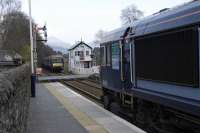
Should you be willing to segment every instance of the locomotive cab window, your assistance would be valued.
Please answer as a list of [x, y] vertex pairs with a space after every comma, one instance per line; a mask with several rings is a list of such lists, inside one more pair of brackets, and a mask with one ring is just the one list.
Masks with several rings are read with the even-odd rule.
[[106, 47], [106, 64], [107, 66], [111, 66], [111, 47], [112, 46], [108, 45]]
[[100, 47], [100, 56], [101, 66], [105, 66], [106, 64], [106, 55], [105, 46], [101, 46], [103, 47]]
[[119, 65], [120, 67], [119, 61], [120, 63], [119, 59], [120, 61], [120, 50], [119, 43], [113, 43], [112, 46], [112, 69], [115, 70], [119, 70]]
[[51, 60], [55, 63], [62, 63], [63, 61], [63, 59], [59, 58], [55, 59], [53, 59]]
[[162, 82], [179, 85], [195, 87], [198, 87], [199, 76], [198, 75], [199, 71], [198, 66], [198, 29], [193, 28], [183, 30], [171, 32], [158, 35], [152, 35], [147, 37], [139, 38], [135, 40], [135, 47], [136, 69], [136, 75], [137, 79], [148, 80]]

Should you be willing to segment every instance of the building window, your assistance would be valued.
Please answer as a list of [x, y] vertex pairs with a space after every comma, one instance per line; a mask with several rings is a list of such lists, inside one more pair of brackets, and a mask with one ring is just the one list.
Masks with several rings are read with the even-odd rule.
[[78, 51], [77, 55], [79, 56], [83, 56], [84, 54], [84, 52], [82, 51]]
[[78, 56], [82, 55], [81, 54], [81, 51], [78, 51]]
[[84, 60], [84, 51], [80, 51], [79, 56], [80, 56], [80, 60]]
[[89, 62], [85, 62], [84, 64], [84, 68], [89, 68]]
[[89, 51], [86, 51], [86, 56], [89, 56]]

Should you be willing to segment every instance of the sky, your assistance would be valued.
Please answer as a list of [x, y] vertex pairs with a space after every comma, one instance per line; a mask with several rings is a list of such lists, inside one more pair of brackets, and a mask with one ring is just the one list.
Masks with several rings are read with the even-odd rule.
[[[164, 8], [169, 8], [174, 6], [179, 5], [185, 2], [192, 1], [190, 0], [32, 0], [32, 16], [36, 23], [42, 26], [46, 23], [48, 31], [48, 36], [52, 36], [57, 38], [68, 43], [73, 44], [78, 41], [82, 38], [86, 42], [88, 43], [93, 41], [98, 30], [102, 30], [109, 31], [120, 27], [121, 23], [120, 18], [121, 10], [132, 4], [136, 5], [138, 9], [144, 12], [144, 15], [147, 16], [159, 11]], [[22, 11], [28, 14], [28, 0], [22, 0]]]

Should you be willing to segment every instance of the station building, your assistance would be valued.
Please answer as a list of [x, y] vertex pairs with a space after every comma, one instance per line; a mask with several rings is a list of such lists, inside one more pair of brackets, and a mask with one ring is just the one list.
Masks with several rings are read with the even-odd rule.
[[69, 68], [68, 66], [69, 71], [75, 74], [93, 74], [94, 72], [92, 66], [92, 56], [91, 58], [92, 51], [92, 47], [85, 43], [86, 42], [81, 41], [79, 42], [74, 45], [68, 50], [69, 52], [69, 64], [68, 62]]

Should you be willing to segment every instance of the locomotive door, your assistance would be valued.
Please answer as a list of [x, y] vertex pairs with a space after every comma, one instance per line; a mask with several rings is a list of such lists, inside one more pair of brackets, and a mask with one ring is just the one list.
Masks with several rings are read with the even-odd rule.
[[121, 79], [123, 83], [123, 88], [127, 90], [127, 89], [131, 89], [132, 87], [132, 82], [131, 84], [132, 80], [132, 58], [131, 60], [132, 54], [132, 48], [131, 43], [126, 43], [122, 45], [121, 46]]

